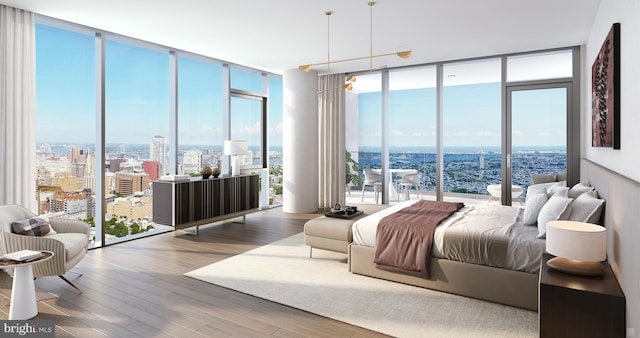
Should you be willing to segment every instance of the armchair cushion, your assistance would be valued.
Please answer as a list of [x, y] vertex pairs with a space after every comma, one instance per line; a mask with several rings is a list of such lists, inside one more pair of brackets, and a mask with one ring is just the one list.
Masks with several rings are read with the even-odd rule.
[[12, 229], [14, 233], [22, 235], [31, 236], [42, 236], [46, 235], [51, 231], [51, 227], [48, 221], [42, 218], [38, 217], [34, 217], [15, 221], [12, 222]]
[[56, 240], [63, 243], [64, 247], [65, 254], [68, 260], [72, 258], [81, 253], [85, 253], [88, 243], [88, 238], [85, 234], [81, 233], [58, 233], [48, 237]]

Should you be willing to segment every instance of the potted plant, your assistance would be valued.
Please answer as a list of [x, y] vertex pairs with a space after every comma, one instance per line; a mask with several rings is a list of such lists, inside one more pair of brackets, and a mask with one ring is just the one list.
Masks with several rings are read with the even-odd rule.
[[221, 172], [220, 168], [216, 167], [212, 169], [212, 175], [215, 179], [216, 178], [221, 174]]
[[208, 179], [213, 173], [213, 171], [211, 167], [209, 166], [204, 166], [202, 170], [201, 169], [201, 174], [203, 179]]
[[345, 161], [346, 167], [346, 182], [347, 184], [351, 183], [358, 188], [361, 188], [363, 183], [360, 174], [360, 167], [359, 163], [352, 159], [350, 151], [346, 151], [346, 157]]

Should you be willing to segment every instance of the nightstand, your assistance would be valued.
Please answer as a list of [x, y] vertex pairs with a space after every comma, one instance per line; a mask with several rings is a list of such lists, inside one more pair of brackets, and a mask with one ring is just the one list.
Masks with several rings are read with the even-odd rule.
[[551, 269], [546, 265], [546, 261], [554, 256], [544, 253], [541, 260], [539, 283], [539, 333], [541, 338], [550, 337], [625, 337], [626, 333], [625, 322], [625, 297], [608, 263], [603, 263], [606, 273], [600, 277], [584, 277], [567, 274]]

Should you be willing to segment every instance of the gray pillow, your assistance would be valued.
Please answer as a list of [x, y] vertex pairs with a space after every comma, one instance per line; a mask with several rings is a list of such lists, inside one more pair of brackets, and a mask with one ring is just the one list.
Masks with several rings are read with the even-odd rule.
[[538, 233], [537, 238], [546, 238], [546, 226], [548, 221], [565, 220], [569, 217], [571, 210], [571, 204], [573, 199], [554, 194], [541, 209], [539, 213], [537, 221]]
[[575, 198], [579, 197], [581, 195], [586, 192], [589, 192], [595, 190], [595, 188], [590, 186], [589, 186], [588, 182], [584, 183], [580, 182], [571, 187], [568, 193], [568, 197]]
[[532, 177], [533, 184], [545, 183], [550, 182], [555, 182], [556, 178], [554, 174], [531, 174], [531, 179]]
[[43, 236], [49, 233], [52, 230], [48, 221], [42, 218], [38, 217], [34, 217], [28, 219], [20, 220], [12, 222], [12, 229], [14, 233], [27, 236]]

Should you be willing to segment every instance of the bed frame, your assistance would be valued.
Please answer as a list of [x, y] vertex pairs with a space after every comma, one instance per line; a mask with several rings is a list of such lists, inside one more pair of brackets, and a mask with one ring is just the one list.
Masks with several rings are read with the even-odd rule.
[[432, 258], [430, 262], [430, 272], [431, 280], [387, 271], [376, 268], [374, 262], [375, 248], [362, 246], [350, 243], [348, 253], [349, 272], [402, 283], [455, 294], [536, 311], [538, 307], [538, 274], [517, 271], [436, 258]]

